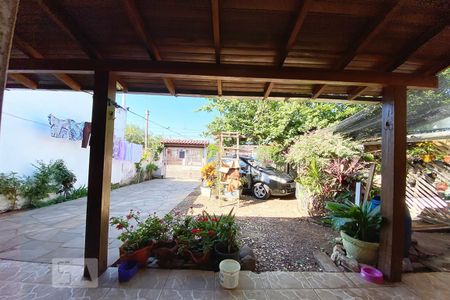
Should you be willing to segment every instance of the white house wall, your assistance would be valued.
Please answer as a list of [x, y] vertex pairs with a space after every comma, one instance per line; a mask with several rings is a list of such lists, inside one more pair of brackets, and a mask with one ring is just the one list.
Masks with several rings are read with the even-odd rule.
[[[47, 118], [50, 113], [61, 119], [72, 119], [78, 122], [91, 122], [92, 97], [89, 93], [54, 91], [9, 90], [5, 92], [3, 107], [2, 123], [0, 135], [0, 172], [8, 173], [15, 172], [21, 175], [32, 175], [33, 169], [32, 164], [39, 160], [46, 162], [58, 159], [63, 159], [70, 170], [77, 175], [77, 186], [87, 185], [89, 153], [89, 148], [81, 148], [81, 141], [73, 141], [50, 137], [50, 129]], [[127, 161], [113, 160], [112, 169], [112, 183], [125, 181], [134, 175], [134, 163]], [[124, 129], [126, 117], [121, 114], [116, 120], [118, 124], [117, 128]], [[117, 134], [123, 137], [123, 132]]]

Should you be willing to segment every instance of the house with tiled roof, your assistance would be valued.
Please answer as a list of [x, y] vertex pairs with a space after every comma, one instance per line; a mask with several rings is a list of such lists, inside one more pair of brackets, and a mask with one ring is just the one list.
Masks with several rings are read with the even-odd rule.
[[164, 146], [161, 164], [161, 175], [166, 178], [176, 178], [197, 179], [201, 179], [200, 169], [206, 162], [207, 145], [208, 147], [210, 141], [204, 140], [182, 139], [164, 139], [162, 142]]

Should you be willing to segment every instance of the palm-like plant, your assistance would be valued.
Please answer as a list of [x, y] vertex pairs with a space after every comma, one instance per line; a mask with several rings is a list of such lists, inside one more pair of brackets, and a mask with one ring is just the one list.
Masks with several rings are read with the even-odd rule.
[[382, 219], [380, 211], [380, 206], [371, 209], [370, 202], [364, 201], [361, 205], [357, 205], [347, 199], [343, 203], [329, 202], [326, 203], [326, 208], [329, 212], [329, 217], [334, 228], [343, 231], [347, 234], [356, 239], [367, 242], [379, 242], [379, 235]]

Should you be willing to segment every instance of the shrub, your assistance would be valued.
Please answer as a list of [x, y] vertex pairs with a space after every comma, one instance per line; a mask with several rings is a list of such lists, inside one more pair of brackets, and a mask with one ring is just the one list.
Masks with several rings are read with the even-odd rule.
[[16, 205], [17, 198], [21, 192], [21, 190], [23, 182], [21, 179], [16, 176], [17, 174], [13, 172], [12, 172], [8, 174], [0, 173], [0, 194], [4, 195], [11, 203], [12, 209], [14, 209]]
[[68, 169], [63, 160], [59, 159], [54, 162], [51, 162], [48, 167], [50, 172], [50, 177], [57, 190], [57, 193], [67, 196], [72, 189], [77, 179], [74, 173]]

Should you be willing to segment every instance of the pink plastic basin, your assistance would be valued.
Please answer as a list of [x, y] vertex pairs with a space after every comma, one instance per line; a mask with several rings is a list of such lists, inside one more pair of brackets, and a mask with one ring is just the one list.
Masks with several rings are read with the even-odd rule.
[[382, 284], [384, 280], [383, 281], [383, 276], [382, 272], [375, 268], [370, 266], [362, 266], [360, 272], [361, 277], [370, 282], [378, 284]]

